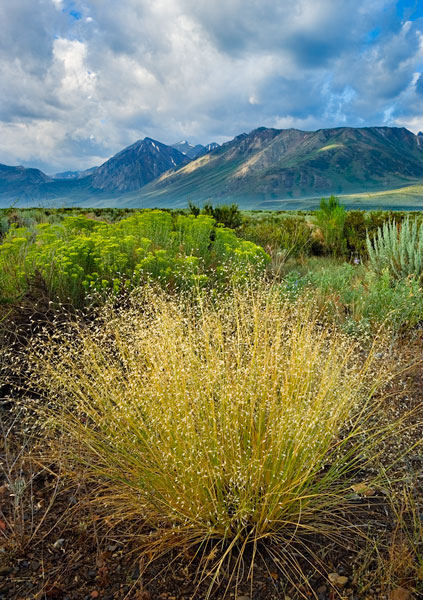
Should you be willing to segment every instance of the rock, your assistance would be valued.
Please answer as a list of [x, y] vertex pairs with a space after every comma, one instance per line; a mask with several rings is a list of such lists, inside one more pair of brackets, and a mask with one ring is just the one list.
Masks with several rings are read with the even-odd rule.
[[37, 571], [40, 567], [40, 562], [36, 560], [32, 560], [30, 564], [30, 566], [33, 571]]
[[340, 589], [344, 588], [348, 582], [348, 577], [346, 576], [340, 575], [337, 573], [331, 573], [328, 575], [328, 579], [330, 583]]
[[403, 588], [397, 588], [393, 590], [389, 593], [388, 599], [391, 600], [411, 600], [411, 592]]
[[131, 577], [133, 580], [137, 580], [140, 578], [140, 574], [141, 574], [139, 565], [135, 565], [135, 566], [132, 571], [131, 576]]

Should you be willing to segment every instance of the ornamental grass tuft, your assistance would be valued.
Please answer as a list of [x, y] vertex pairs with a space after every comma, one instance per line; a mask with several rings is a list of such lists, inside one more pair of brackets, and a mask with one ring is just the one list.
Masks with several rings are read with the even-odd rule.
[[349, 505], [352, 481], [373, 459], [380, 430], [371, 430], [371, 417], [377, 403], [373, 395], [383, 378], [372, 351], [366, 357], [354, 341], [325, 325], [310, 305], [281, 302], [271, 289], [236, 291], [228, 297], [199, 298], [196, 302], [170, 297], [159, 290], [145, 289], [124, 308], [105, 308], [102, 323], [72, 331], [67, 341], [62, 334], [34, 350], [34, 382], [44, 391], [49, 407], [42, 410], [45, 428], [56, 434], [60, 430], [65, 437], [64, 453], [69, 475], [76, 475], [82, 464], [85, 476], [100, 486], [97, 498], [109, 520], [136, 519], [149, 530], [146, 547], [150, 557], [174, 548], [193, 548], [213, 586], [235, 557], [235, 575], [248, 546], [252, 557], [264, 545], [284, 560], [278, 563], [281, 568], [298, 560], [289, 552], [293, 544], [304, 543], [317, 533], [339, 538], [342, 511]]

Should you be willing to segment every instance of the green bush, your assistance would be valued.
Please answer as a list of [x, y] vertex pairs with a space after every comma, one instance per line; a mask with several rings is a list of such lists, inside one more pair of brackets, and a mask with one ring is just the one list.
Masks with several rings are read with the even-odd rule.
[[202, 214], [210, 216], [215, 220], [217, 224], [221, 224], [226, 227], [232, 229], [236, 229], [243, 223], [243, 218], [237, 204], [216, 206], [214, 208], [212, 204], [206, 203], [201, 210], [197, 205], [196, 205], [189, 201], [188, 206], [190, 214], [196, 217]]
[[4, 301], [16, 299], [28, 288], [29, 281], [37, 273], [42, 275], [53, 298], [79, 306], [83, 304], [87, 293], [92, 292], [99, 293], [110, 290], [118, 293], [123, 289], [129, 289], [149, 279], [154, 279], [166, 286], [181, 288], [245, 279], [264, 270], [268, 257], [262, 248], [250, 242], [239, 240], [232, 230], [221, 227], [216, 229], [214, 218], [205, 215], [193, 216], [179, 215], [175, 218], [168, 212], [153, 210], [135, 214], [115, 223], [96, 221], [80, 214], [72, 214], [64, 217], [62, 223], [53, 225], [46, 223], [36, 226], [34, 233], [26, 228], [11, 227], [0, 247], [0, 271], [1, 297]]
[[358, 210], [360, 211], [347, 211], [344, 227], [344, 235], [346, 243], [346, 251], [349, 256], [361, 257], [362, 259], [367, 257], [367, 250], [366, 241], [369, 225], [369, 221], [364, 211]]
[[324, 313], [334, 320], [346, 331], [354, 334], [363, 340], [368, 336], [372, 335], [383, 326], [394, 334], [414, 327], [423, 322], [423, 295], [420, 281], [412, 276], [398, 280], [392, 278], [388, 270], [378, 273], [368, 270], [363, 266], [357, 267], [344, 262], [344, 264], [319, 267], [302, 274], [297, 271], [292, 271], [286, 275], [280, 288], [282, 293], [293, 300], [303, 297], [311, 297]]
[[344, 227], [347, 214], [344, 206], [340, 204], [339, 199], [332, 195], [328, 200], [322, 198], [320, 204], [320, 210], [315, 212], [314, 221], [321, 233], [324, 246], [328, 254], [342, 256], [345, 254], [346, 246], [344, 235]]
[[283, 250], [290, 256], [295, 257], [308, 253], [312, 244], [312, 230], [305, 220], [297, 217], [282, 217], [282, 218], [250, 219], [246, 221], [240, 230], [239, 235], [245, 239], [249, 240], [265, 248], [268, 252], [273, 253]]

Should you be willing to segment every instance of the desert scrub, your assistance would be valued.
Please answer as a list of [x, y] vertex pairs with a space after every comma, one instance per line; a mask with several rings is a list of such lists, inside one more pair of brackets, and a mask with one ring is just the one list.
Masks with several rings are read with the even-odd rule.
[[388, 270], [392, 276], [398, 279], [409, 276], [413, 276], [420, 280], [423, 278], [423, 223], [415, 219], [412, 222], [408, 217], [400, 224], [393, 221], [384, 223], [372, 240], [367, 236], [366, 242], [371, 266], [378, 274], [384, 270]]
[[377, 331], [383, 328], [394, 336], [419, 326], [423, 319], [423, 296], [421, 283], [416, 277], [411, 276], [400, 279], [393, 278], [387, 268], [379, 274], [362, 265], [356, 266], [348, 263], [338, 264], [334, 263], [320, 267], [313, 262], [309, 271], [305, 273], [294, 270], [287, 273], [280, 286], [281, 293], [292, 300], [308, 296], [328, 318], [336, 323], [345, 331], [356, 336], [358, 339], [372, 341]]
[[252, 218], [246, 220], [239, 232], [240, 236], [263, 247], [271, 254], [282, 251], [288, 256], [296, 257], [300, 255], [309, 253], [312, 242], [312, 229], [308, 223], [303, 219], [296, 217], [268, 217], [264, 219]]
[[203, 560], [205, 572], [215, 581], [231, 556], [236, 554], [239, 567], [245, 547], [252, 545], [254, 555], [259, 544], [266, 543], [275, 555], [280, 551], [284, 561], [295, 562], [289, 549], [317, 532], [337, 537], [344, 521], [339, 512], [347, 507], [352, 478], [373, 459], [376, 432], [366, 434], [366, 414], [378, 405], [373, 395], [381, 380], [371, 352], [366, 359], [353, 341], [321, 323], [309, 305], [281, 302], [273, 290], [234, 292], [229, 299], [223, 295], [219, 302], [200, 299], [194, 306], [180, 297], [171, 299], [159, 291], [145, 290], [131, 306], [119, 311], [107, 309], [102, 323], [85, 330], [71, 332], [68, 342], [51, 340], [34, 347], [34, 385], [44, 393], [41, 414], [46, 433], [55, 436], [60, 430], [66, 437], [68, 473], [78, 473], [82, 463], [86, 476], [97, 484], [99, 508], [111, 519], [138, 519], [152, 530], [146, 538], [146, 550], [151, 556], [173, 548], [194, 547]]
[[111, 291], [116, 294], [152, 280], [160, 282], [163, 286], [175, 289], [200, 288], [208, 284], [221, 285], [233, 280], [243, 280], [263, 272], [269, 258], [262, 248], [252, 243], [238, 239], [232, 230], [217, 226], [212, 217], [206, 215], [194, 216], [179, 215], [174, 218], [168, 212], [154, 210], [134, 214], [116, 223], [100, 222], [81, 215], [66, 215], [60, 224], [45, 223], [37, 225], [34, 231], [24, 228], [12, 227], [5, 236], [0, 248], [0, 298], [5, 302], [19, 300], [36, 274], [43, 276], [52, 299], [71, 304], [77, 307], [83, 306], [87, 294], [106, 295]]

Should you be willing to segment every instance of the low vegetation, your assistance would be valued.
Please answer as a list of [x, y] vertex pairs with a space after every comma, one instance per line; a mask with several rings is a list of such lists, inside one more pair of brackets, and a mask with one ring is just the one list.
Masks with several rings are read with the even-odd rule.
[[262, 248], [250, 242], [240, 240], [229, 228], [215, 227], [214, 218], [205, 215], [195, 216], [178, 215], [174, 219], [170, 213], [161, 211], [149, 211], [132, 215], [115, 223], [109, 223], [88, 218], [83, 215], [66, 216], [59, 224], [44, 223], [38, 224], [34, 228], [11, 226], [5, 235], [0, 248], [0, 272], [1, 300], [14, 302], [27, 291], [30, 282], [38, 272], [46, 283], [51, 298], [79, 307], [83, 305], [86, 293], [112, 290], [117, 294], [124, 289], [128, 290], [150, 279], [158, 280], [165, 286], [179, 289], [192, 286], [201, 288], [211, 280], [214, 284], [231, 279], [241, 280], [254, 271], [263, 271], [268, 257]]
[[[78, 531], [97, 548], [98, 569], [93, 590], [87, 577], [74, 594], [55, 571], [54, 593], [77, 599], [108, 592], [103, 547], [122, 547], [122, 557], [138, 561], [136, 583], [115, 598], [146, 599], [167, 590], [154, 587], [162, 568], [176, 563], [193, 582], [190, 591], [170, 593], [176, 598], [202, 598], [264, 593], [263, 597], [396, 599], [395, 593], [423, 594], [421, 531], [422, 488], [418, 472], [411, 465], [419, 458], [422, 435], [421, 364], [409, 348], [418, 348], [423, 317], [422, 268], [422, 227], [420, 214], [348, 211], [332, 196], [313, 213], [241, 213], [237, 207], [190, 206], [188, 211], [96, 211], [6, 211], [1, 217], [0, 280], [2, 349], [0, 355], [1, 414], [4, 436], [0, 487], [11, 500], [0, 512], [0, 525], [6, 565], [48, 543], [51, 557]], [[16, 574], [9, 598], [22, 598], [23, 589]], [[46, 575], [37, 592], [51, 597], [51, 581]], [[45, 311], [40, 309], [41, 294], [45, 295]]]
[[[161, 554], [176, 544], [202, 552], [204, 571], [214, 582], [229, 559], [238, 552], [235, 564], [242, 560], [242, 549], [267, 542], [274, 553], [293, 539], [304, 544], [313, 533], [332, 535], [340, 527], [341, 511], [347, 508], [358, 465], [364, 470], [376, 454], [375, 436], [368, 421], [376, 406], [374, 394], [388, 374], [381, 374], [373, 351], [362, 360], [355, 343], [321, 323], [312, 307], [283, 302], [270, 290], [234, 294], [218, 302], [205, 300], [194, 306], [149, 290], [124, 311], [108, 313], [101, 325], [75, 335], [70, 343], [49, 340], [36, 348], [35, 385], [43, 389], [43, 421], [56, 432], [64, 432], [68, 473], [73, 471], [76, 460], [82, 464], [86, 478], [101, 485], [96, 502], [102, 503], [109, 519], [136, 518], [149, 524], [155, 532], [147, 551]], [[210, 560], [211, 541], [217, 542]]]

